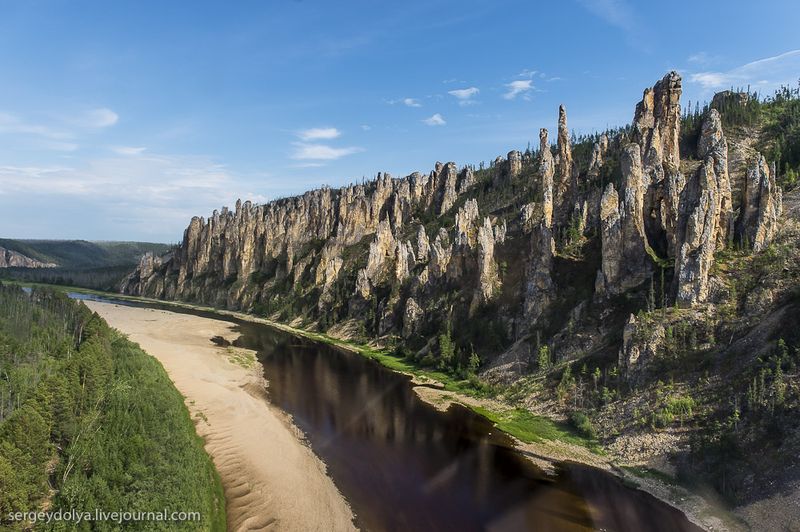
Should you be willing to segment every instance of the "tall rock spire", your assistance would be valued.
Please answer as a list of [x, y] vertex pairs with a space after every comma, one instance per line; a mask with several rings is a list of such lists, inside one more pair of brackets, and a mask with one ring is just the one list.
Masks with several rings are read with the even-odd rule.
[[542, 128], [539, 133], [540, 143], [540, 156], [539, 171], [541, 175], [543, 196], [542, 205], [543, 203], [543, 217], [544, 223], [549, 229], [552, 225], [553, 205], [553, 194], [555, 165], [548, 140], [548, 129]]

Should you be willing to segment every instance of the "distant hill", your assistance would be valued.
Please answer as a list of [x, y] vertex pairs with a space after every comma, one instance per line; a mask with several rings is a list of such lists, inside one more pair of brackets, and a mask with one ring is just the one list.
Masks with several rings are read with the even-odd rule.
[[0, 238], [0, 247], [13, 251], [42, 263], [54, 263], [60, 268], [68, 270], [78, 270], [135, 265], [143, 254], [150, 252], [159, 255], [165, 253], [169, 248], [169, 244], [142, 242], [109, 241], [63, 240], [30, 240], [4, 239]]
[[0, 278], [28, 282], [38, 282], [81, 287], [111, 291], [117, 291], [122, 281], [137, 265], [142, 255], [151, 252], [156, 255], [162, 255], [170, 249], [171, 245], [158, 243], [117, 241], [55, 240], [25, 240], [0, 238], [0, 248], [6, 260], [0, 260]]

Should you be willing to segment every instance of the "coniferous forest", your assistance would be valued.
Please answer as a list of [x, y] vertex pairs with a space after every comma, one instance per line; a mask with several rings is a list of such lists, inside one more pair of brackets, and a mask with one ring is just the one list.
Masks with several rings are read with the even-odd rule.
[[[43, 509], [90, 511], [96, 508], [135, 512], [160, 512], [164, 510], [201, 513], [201, 522], [144, 523], [153, 529], [225, 530], [224, 500], [220, 480], [197, 434], [182, 399], [161, 365], [80, 303], [69, 299], [63, 293], [46, 290], [27, 292], [16, 286], [0, 285], [0, 520], [4, 529], [26, 529], [25, 523], [9, 521], [9, 513]], [[71, 530], [113, 530], [116, 522], [49, 524], [54, 530], [66, 525]]]

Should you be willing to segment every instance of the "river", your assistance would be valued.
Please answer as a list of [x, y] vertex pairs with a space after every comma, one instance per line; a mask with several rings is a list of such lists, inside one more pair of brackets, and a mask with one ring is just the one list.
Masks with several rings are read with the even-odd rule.
[[682, 513], [645, 492], [624, 485], [618, 478], [601, 470], [574, 463], [557, 464], [554, 475], [547, 475], [516, 450], [512, 440], [481, 416], [455, 404], [443, 413], [418, 398], [409, 379], [357, 354], [294, 336], [267, 326], [212, 313], [152, 305], [143, 305], [235, 322], [241, 335], [235, 345], [255, 350], [266, 375], [268, 400], [291, 416], [315, 452], [327, 466], [329, 475], [352, 507], [359, 529], [375, 531], [570, 530], [667, 531], [698, 530]]

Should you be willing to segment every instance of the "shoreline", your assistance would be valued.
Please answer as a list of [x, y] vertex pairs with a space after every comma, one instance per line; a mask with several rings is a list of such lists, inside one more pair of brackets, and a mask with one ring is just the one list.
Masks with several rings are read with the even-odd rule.
[[[610, 456], [599, 454], [587, 446], [557, 439], [540, 438], [535, 441], [524, 441], [517, 435], [494, 422], [496, 426], [514, 439], [521, 454], [546, 472], [557, 462], [571, 461], [604, 470], [669, 505], [683, 512], [689, 521], [705, 530], [743, 530], [740, 520], [732, 511], [693, 492], [675, 482], [668, 482], [654, 475], [636, 473], [636, 468], [616, 462]], [[265, 325], [292, 335], [328, 344], [376, 361], [388, 369], [408, 376], [419, 398], [436, 408], [445, 409], [452, 403], [458, 403], [485, 417], [489, 414], [500, 416], [512, 410], [512, 406], [497, 400], [477, 397], [458, 389], [448, 389], [444, 379], [436, 379], [430, 375], [439, 373], [413, 368], [382, 350], [302, 329], [245, 313], [190, 303], [103, 292], [89, 289], [37, 283], [19, 283], [29, 285], [37, 285], [125, 301], [155, 304], [210, 313], [215, 315]], [[536, 416], [551, 422], [549, 418]]]
[[228, 530], [258, 530], [274, 527], [281, 530], [355, 530], [352, 510], [327, 473], [326, 465], [315, 455], [290, 417], [267, 401], [265, 390], [266, 380], [252, 350], [214, 345], [209, 339], [217, 335], [231, 341], [236, 338], [235, 325], [227, 321], [156, 309], [85, 300], [84, 304], [161, 363], [175, 386], [184, 397], [196, 429], [222, 480], [226, 502]]

